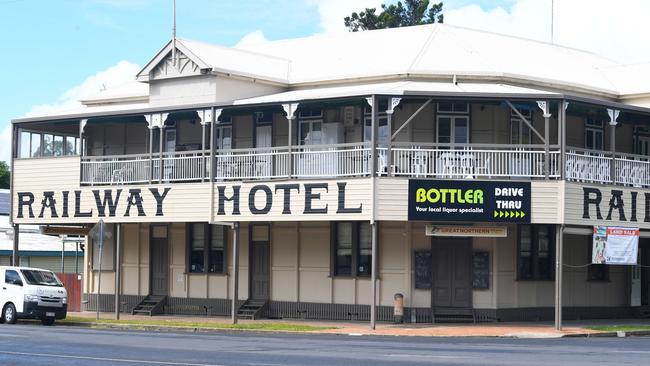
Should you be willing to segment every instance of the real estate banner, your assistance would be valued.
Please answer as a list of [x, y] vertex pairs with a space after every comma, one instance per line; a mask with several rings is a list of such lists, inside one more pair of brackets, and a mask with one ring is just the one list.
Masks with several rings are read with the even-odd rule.
[[640, 232], [640, 228], [611, 227], [601, 226], [594, 226], [592, 257], [592, 264], [607, 264], [630, 265], [636, 265]]
[[442, 180], [420, 180], [414, 179], [409, 181], [408, 198], [408, 220], [452, 222], [497, 222], [530, 223], [531, 205], [531, 182], [460, 181]]

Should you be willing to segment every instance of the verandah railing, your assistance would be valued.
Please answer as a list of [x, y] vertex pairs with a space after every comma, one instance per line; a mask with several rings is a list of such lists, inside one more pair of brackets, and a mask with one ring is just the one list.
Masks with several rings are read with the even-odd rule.
[[[94, 157], [81, 157], [81, 185], [132, 184], [142, 184], [150, 182], [190, 182], [210, 179], [210, 165], [214, 160], [213, 173], [216, 180], [258, 180], [288, 178], [315, 178], [369, 176], [371, 164], [371, 146], [366, 143], [310, 146], [294, 146], [289, 154], [288, 147], [276, 147], [249, 149], [237, 149], [217, 151], [213, 160], [209, 151], [194, 151], [167, 153], [141, 154]], [[560, 149], [552, 146], [547, 157], [543, 145], [461, 145], [394, 143], [390, 150], [391, 156], [388, 160], [388, 149], [381, 146], [377, 148], [377, 174], [410, 177], [427, 177], [445, 179], [505, 178], [542, 179], [547, 178], [556, 179], [561, 176]], [[583, 182], [650, 187], [650, 158], [641, 156], [617, 153], [613, 156], [607, 152], [568, 148], [565, 157], [564, 173], [567, 180]], [[612, 164], [614, 164], [614, 178], [612, 179]]]
[[[575, 148], [567, 148], [565, 172], [567, 180], [590, 183], [613, 184], [642, 187], [650, 187], [650, 157], [620, 153], [615, 153]], [[614, 168], [612, 177], [612, 163]]]
[[[516, 178], [560, 178], [559, 162], [560, 152], [558, 148], [552, 148], [549, 152], [547, 160], [545, 146], [535, 145], [489, 145], [413, 144], [395, 143], [391, 149], [390, 170], [388, 167], [387, 148], [380, 148], [378, 163], [378, 173], [391, 174], [397, 176], [431, 177], [457, 179], [490, 178], [496, 177], [501, 178], [507, 177]], [[546, 168], [548, 163], [548, 173]]]

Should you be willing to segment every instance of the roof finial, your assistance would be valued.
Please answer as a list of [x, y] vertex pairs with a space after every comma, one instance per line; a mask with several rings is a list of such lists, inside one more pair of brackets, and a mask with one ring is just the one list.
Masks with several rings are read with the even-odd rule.
[[173, 2], [173, 15], [172, 36], [172, 62], [175, 67], [176, 63], [176, 0], [172, 0]]
[[554, 0], [551, 0], [551, 43], [554, 43]]

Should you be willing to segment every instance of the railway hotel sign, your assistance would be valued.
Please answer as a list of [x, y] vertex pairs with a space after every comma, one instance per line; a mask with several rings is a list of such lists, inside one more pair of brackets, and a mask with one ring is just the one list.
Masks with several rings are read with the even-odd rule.
[[470, 181], [418, 180], [410, 180], [408, 194], [408, 219], [426, 221], [495, 222], [529, 223], [531, 210], [531, 186], [529, 182], [504, 182]]

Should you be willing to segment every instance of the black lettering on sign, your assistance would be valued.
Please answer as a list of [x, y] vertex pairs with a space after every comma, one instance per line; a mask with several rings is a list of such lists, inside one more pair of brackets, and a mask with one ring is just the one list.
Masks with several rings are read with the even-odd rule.
[[62, 191], [63, 199], [63, 208], [62, 217], [66, 218], [69, 217], [68, 213], [69, 195], [69, 191]]
[[619, 215], [619, 221], [627, 221], [624, 210], [624, 204], [622, 196], [624, 191], [620, 190], [612, 190], [611, 192], [612, 196], [609, 202], [609, 210], [607, 215], [606, 220], [611, 220], [613, 210], [617, 208]]
[[630, 221], [635, 222], [637, 221], [637, 198], [638, 192], [633, 191], [632, 193], [631, 191], [631, 201], [632, 199], [631, 208], [632, 212], [631, 213]]
[[130, 216], [130, 210], [132, 206], [136, 206], [138, 212], [138, 216], [146, 216], [144, 211], [143, 204], [143, 200], [141, 194], [141, 189], [129, 189], [129, 196], [127, 200], [127, 207], [124, 216]]
[[326, 203], [325, 207], [317, 208], [313, 208], [312, 205], [314, 200], [321, 200], [321, 193], [314, 193], [313, 190], [316, 189], [325, 189], [325, 193], [328, 193], [328, 183], [311, 183], [309, 184], [304, 184], [305, 188], [305, 205], [303, 213], [306, 214], [327, 214], [328, 209], [328, 205]]
[[[583, 219], [590, 219], [590, 214], [589, 205], [595, 205], [596, 211], [597, 219], [601, 220], [603, 219], [600, 208], [600, 204], [602, 200], [602, 194], [600, 190], [595, 188], [583, 187]], [[592, 193], [595, 197], [591, 197]]]
[[34, 195], [30, 192], [18, 192], [18, 211], [17, 218], [23, 218], [23, 207], [28, 205], [29, 218], [34, 218], [34, 214], [33, 212], [32, 205], [34, 201]]
[[217, 215], [226, 215], [224, 207], [225, 205], [225, 201], [233, 201], [233, 206], [232, 215], [240, 215], [240, 198], [239, 200], [240, 192], [240, 186], [239, 185], [235, 186], [232, 185], [233, 193], [231, 197], [225, 197], [225, 190], [226, 186], [218, 186], [218, 210]]
[[98, 217], [106, 217], [105, 211], [107, 205], [109, 209], [109, 217], [116, 217], [116, 210], [122, 190], [117, 188], [115, 200], [113, 200], [112, 194], [112, 190], [104, 189], [104, 196], [102, 200], [100, 190], [92, 190], [95, 200], [97, 211]]
[[[249, 193], [248, 201], [249, 205], [249, 209], [251, 213], [256, 215], [259, 214], [267, 214], [270, 210], [272, 206], [273, 193], [269, 187], [265, 185], [257, 185], [252, 187]], [[259, 210], [255, 205], [255, 196], [258, 191], [263, 191], [265, 194], [265, 206]]]
[[160, 194], [158, 188], [149, 188], [150, 191], [153, 195], [156, 201], [156, 216], [164, 216], [163, 209], [163, 202], [171, 188], [167, 187], [166, 187], [163, 192], [164, 193]]
[[338, 207], [336, 213], [362, 213], [362, 203], [360, 203], [359, 207], [346, 208], [345, 202], [346, 198], [345, 192], [345, 188], [347, 184], [346, 182], [337, 182], [338, 192]]
[[40, 213], [38, 217], [43, 219], [45, 209], [48, 208], [50, 209], [50, 214], [52, 218], [58, 218], [58, 215], [56, 209], [56, 201], [54, 198], [54, 192], [52, 191], [47, 191], [43, 192], [43, 199], [41, 202], [41, 209]]
[[275, 194], [279, 190], [283, 190], [283, 208], [282, 215], [291, 214], [290, 205], [290, 201], [291, 191], [296, 190], [300, 194], [300, 188], [299, 184], [277, 184], [275, 187]]
[[92, 209], [89, 211], [85, 212], [81, 212], [81, 195], [82, 191], [78, 190], [75, 190], [75, 212], [74, 216], [75, 218], [80, 217], [92, 217], [93, 212]]

